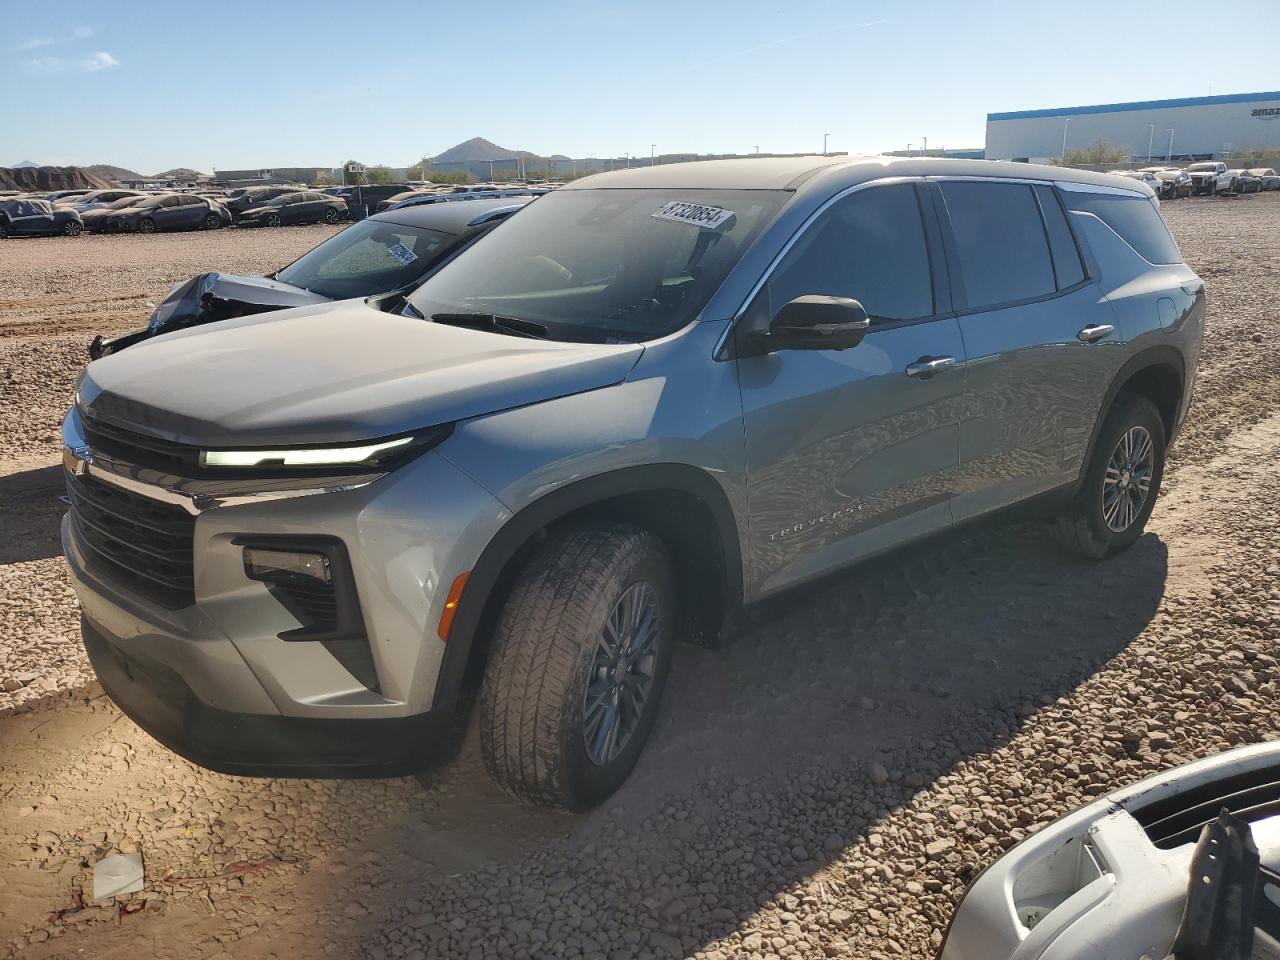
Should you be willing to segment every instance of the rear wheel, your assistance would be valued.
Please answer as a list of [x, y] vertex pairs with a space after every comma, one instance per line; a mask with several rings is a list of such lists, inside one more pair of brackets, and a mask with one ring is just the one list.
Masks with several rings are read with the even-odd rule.
[[333, 224], [337, 222], [339, 218], [338, 211], [333, 208], [329, 208], [325, 211], [323, 219], [326, 224]]
[[535, 556], [513, 586], [498, 623], [479, 705], [483, 756], [490, 775], [506, 790], [529, 803], [580, 810], [599, 804], [621, 786], [633, 768], [654, 723], [673, 645], [673, 584], [665, 548], [656, 537], [634, 526], [591, 522], [553, 539]]
[[6, 239], [9, 235], [8, 223], [4, 220], [0, 220], [0, 239]]
[[1098, 437], [1083, 485], [1071, 507], [1054, 521], [1054, 534], [1061, 544], [1072, 551], [1097, 560], [1126, 549], [1141, 536], [1158, 495], [1164, 467], [1166, 438], [1163, 421], [1155, 405], [1148, 398], [1135, 394], [1121, 393], [1108, 414]]
[[156, 230], [156, 226], [154, 222], [151, 218], [144, 218], [138, 222], [137, 231], [143, 234], [153, 234]]

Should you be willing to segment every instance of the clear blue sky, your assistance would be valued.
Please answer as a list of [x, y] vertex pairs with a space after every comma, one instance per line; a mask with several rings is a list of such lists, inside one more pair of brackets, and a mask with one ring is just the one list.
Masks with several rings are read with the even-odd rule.
[[872, 152], [929, 141], [930, 146], [981, 146], [986, 112], [1280, 89], [1280, 2], [1229, 4], [1165, 0], [1143, 3], [926, 2], [870, 3], [833, 0], [651, 0], [641, 3], [572, 0], [529, 3], [316, 2], [223, 0], [191, 6], [184, 16], [175, 4], [0, 1], [0, 163], [113, 163], [148, 173], [181, 165], [203, 169], [338, 164], [347, 159], [401, 165], [477, 135], [516, 149], [593, 156], [671, 152], [819, 151], [826, 132], [833, 150]]

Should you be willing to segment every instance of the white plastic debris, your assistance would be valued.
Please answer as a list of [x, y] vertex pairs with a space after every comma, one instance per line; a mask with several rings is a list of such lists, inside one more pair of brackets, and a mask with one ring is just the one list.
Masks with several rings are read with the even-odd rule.
[[115, 895], [135, 892], [143, 890], [144, 878], [143, 862], [141, 853], [116, 854], [108, 855], [94, 865], [93, 900], [98, 901], [109, 899]]

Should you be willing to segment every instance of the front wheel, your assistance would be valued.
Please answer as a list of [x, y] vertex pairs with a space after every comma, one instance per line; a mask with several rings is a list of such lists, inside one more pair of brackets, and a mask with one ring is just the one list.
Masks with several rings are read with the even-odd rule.
[[207, 230], [219, 229], [222, 225], [221, 219], [217, 214], [211, 213], [205, 217], [203, 226]]
[[489, 773], [505, 790], [530, 803], [581, 810], [597, 805], [619, 788], [635, 765], [655, 719], [674, 642], [674, 591], [668, 558], [660, 540], [643, 530], [626, 524], [592, 523], [576, 527], [547, 542], [515, 581], [499, 619], [479, 703], [483, 757]]
[[1081, 490], [1071, 507], [1054, 520], [1054, 534], [1061, 544], [1073, 552], [1096, 559], [1101, 559], [1126, 549], [1141, 536], [1158, 496], [1165, 460], [1166, 435], [1163, 421], [1155, 405], [1148, 398], [1135, 394], [1121, 393], [1103, 423]]
[[273, 227], [280, 227], [282, 222], [279, 214], [270, 214], [266, 219], [266, 225]]
[[138, 232], [144, 234], [153, 234], [156, 230], [156, 226], [153, 220], [149, 218], [144, 218], [139, 221], [137, 228]]
[[63, 227], [63, 235], [70, 237], [75, 237], [79, 236], [82, 230], [82, 224], [77, 221], [67, 221]]

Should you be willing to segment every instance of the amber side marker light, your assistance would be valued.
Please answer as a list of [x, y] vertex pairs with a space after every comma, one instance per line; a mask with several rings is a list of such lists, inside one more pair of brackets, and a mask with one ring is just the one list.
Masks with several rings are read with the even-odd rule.
[[457, 576], [451, 585], [439, 623], [438, 634], [443, 641], [448, 641], [451, 630], [457, 611], [461, 595], [469, 578], [470, 570]]

